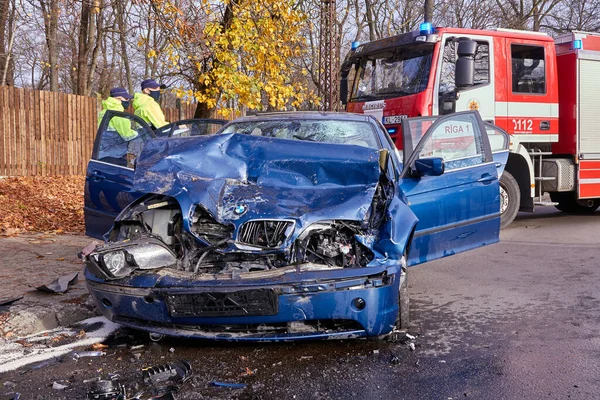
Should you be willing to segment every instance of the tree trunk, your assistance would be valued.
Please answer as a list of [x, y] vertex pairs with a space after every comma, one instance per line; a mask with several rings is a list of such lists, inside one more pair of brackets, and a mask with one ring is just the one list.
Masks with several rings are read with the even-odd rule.
[[116, 8], [115, 9], [115, 16], [119, 32], [121, 51], [120, 55], [124, 65], [127, 84], [128, 89], [129, 93], [133, 93], [134, 90], [131, 73], [131, 69], [127, 52], [126, 32], [125, 21], [125, 15], [124, 17], [125, 9], [122, 1], [117, 1], [115, 4]]
[[58, 49], [57, 40], [58, 26], [59, 4], [59, 0], [39, 0], [43, 15], [47, 49], [48, 49], [48, 56], [50, 83], [50, 90], [54, 92], [58, 91], [59, 86], [58, 79]]
[[[12, 1], [12, 7], [9, 0], [0, 0], [0, 86], [5, 85], [14, 86], [14, 61], [12, 57], [12, 52], [15, 34], [16, 1]], [[9, 34], [7, 39], [5, 35], [6, 31]]]
[[206, 103], [202, 103], [198, 102], [196, 108], [194, 115], [194, 118], [211, 118], [211, 110], [208, 108]]
[[427, 22], [432, 22], [433, 18], [434, 4], [433, 0], [425, 0], [424, 9], [424, 21]]
[[366, 14], [369, 33], [369, 41], [373, 41], [377, 39], [376, 32], [375, 22], [373, 16], [373, 6], [371, 0], [365, 0]]

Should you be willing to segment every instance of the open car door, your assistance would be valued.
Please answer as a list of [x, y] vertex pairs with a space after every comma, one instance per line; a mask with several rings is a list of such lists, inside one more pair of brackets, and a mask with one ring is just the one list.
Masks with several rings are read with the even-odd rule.
[[484, 122], [477, 111], [468, 111], [440, 117], [409, 118], [402, 122], [404, 162], [400, 185], [412, 210], [419, 219], [408, 256], [408, 265], [414, 265], [499, 241], [500, 226], [500, 195], [498, 174]]
[[220, 128], [229, 121], [218, 119], [188, 119], [174, 122], [164, 126], [164, 127], [157, 129], [154, 132], [157, 137], [182, 137], [207, 135], [216, 133]]
[[154, 134], [150, 127], [140, 118], [131, 114], [113, 111], [107, 111], [102, 119], [97, 133], [91, 158], [89, 162], [86, 174], [84, 204], [84, 215], [86, 230], [86, 235], [100, 239], [111, 227], [115, 218], [123, 208], [143, 194], [132, 191], [135, 164], [145, 142], [153, 138]]

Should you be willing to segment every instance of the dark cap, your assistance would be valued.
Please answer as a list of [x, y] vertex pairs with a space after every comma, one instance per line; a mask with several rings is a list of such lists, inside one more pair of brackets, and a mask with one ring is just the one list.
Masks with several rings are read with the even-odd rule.
[[131, 99], [134, 97], [132, 96], [131, 96], [125, 88], [118, 87], [116, 88], [111, 89], [110, 93], [110, 97], [122, 97], [127, 99]]
[[152, 89], [156, 89], [160, 88], [161, 89], [165, 89], [166, 87], [166, 85], [157, 83], [155, 80], [151, 79], [147, 79], [141, 82], [141, 89], [143, 90], [147, 88]]

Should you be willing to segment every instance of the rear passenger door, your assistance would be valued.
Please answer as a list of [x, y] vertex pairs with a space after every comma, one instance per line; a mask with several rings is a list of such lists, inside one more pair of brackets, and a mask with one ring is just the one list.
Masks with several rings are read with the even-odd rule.
[[[500, 228], [500, 200], [499, 182], [496, 167], [484, 124], [478, 112], [469, 111], [441, 117], [410, 118], [403, 122], [404, 157], [405, 161], [400, 185], [411, 209], [419, 219], [408, 256], [408, 264], [413, 265], [471, 249], [498, 241]], [[430, 176], [420, 173], [418, 164], [428, 159], [442, 160], [444, 165], [443, 172], [437, 176]]]
[[[125, 113], [107, 110], [100, 124], [87, 170], [86, 175], [84, 201], [84, 215], [86, 230], [86, 235], [100, 239], [111, 227], [114, 220], [121, 210], [143, 194], [132, 191], [135, 164], [145, 142], [153, 138], [154, 134], [148, 125], [139, 117]], [[127, 137], [136, 134], [133, 139], [125, 140], [123, 136]]]

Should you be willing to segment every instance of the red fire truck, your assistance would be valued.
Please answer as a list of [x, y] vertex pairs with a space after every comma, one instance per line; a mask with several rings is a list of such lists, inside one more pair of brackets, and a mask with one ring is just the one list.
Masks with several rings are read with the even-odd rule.
[[[407, 117], [440, 115], [465, 110], [478, 110], [484, 120], [492, 122], [511, 134], [510, 157], [501, 179], [502, 227], [509, 225], [519, 210], [533, 212], [536, 205], [554, 205], [564, 212], [591, 213], [600, 206], [600, 103], [595, 99], [600, 98], [600, 33], [571, 32], [554, 39], [544, 33], [503, 29], [477, 30], [432, 27], [426, 22], [419, 30], [363, 44], [354, 43], [342, 66], [340, 94], [347, 111], [374, 115], [383, 123], [398, 146], [403, 142], [399, 137], [402, 120]], [[549, 193], [551, 201], [543, 201], [544, 193]]]

